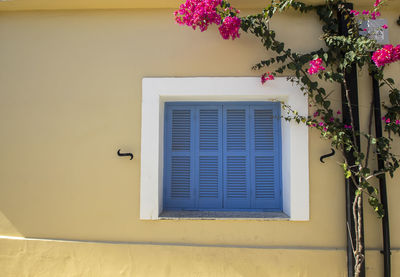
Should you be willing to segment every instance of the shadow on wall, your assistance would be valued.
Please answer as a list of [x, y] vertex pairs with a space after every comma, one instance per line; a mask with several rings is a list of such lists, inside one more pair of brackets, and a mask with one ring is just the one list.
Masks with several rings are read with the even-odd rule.
[[0, 236], [4, 236], [21, 237], [23, 236], [8, 218], [0, 211]]

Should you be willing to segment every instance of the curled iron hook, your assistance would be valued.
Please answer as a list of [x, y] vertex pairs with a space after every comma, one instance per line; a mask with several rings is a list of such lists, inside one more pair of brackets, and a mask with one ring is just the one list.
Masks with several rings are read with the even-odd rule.
[[118, 156], [129, 156], [130, 158], [130, 160], [132, 160], [134, 156], [132, 153], [120, 153], [121, 148], [120, 150], [119, 148], [117, 152]]
[[323, 160], [326, 158], [330, 157], [334, 155], [335, 155], [335, 150], [332, 148], [331, 147], [332, 152], [328, 154], [324, 155], [320, 157], [320, 161], [323, 163], [325, 163]]

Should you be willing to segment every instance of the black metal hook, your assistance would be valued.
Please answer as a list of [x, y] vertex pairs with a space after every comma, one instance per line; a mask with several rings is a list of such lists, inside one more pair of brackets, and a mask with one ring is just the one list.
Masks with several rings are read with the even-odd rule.
[[120, 153], [120, 149], [121, 150], [120, 148], [117, 152], [118, 156], [122, 156], [120, 157], [125, 156], [129, 156], [130, 158], [130, 160], [132, 160], [134, 156], [132, 153]]
[[328, 154], [324, 155], [320, 157], [320, 161], [323, 163], [325, 163], [323, 160], [326, 158], [330, 157], [334, 155], [335, 155], [335, 150], [332, 148], [331, 147], [332, 152]]

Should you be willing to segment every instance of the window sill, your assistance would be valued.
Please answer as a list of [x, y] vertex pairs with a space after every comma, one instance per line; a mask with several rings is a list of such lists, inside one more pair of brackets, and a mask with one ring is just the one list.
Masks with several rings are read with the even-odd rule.
[[230, 211], [163, 211], [158, 218], [161, 220], [290, 220], [289, 216], [282, 212], [252, 212]]

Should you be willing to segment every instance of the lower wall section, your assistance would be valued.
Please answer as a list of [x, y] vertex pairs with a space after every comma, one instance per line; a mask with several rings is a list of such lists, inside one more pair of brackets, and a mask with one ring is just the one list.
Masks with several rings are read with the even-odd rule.
[[[276, 249], [253, 248], [212, 247], [130, 244], [121, 244], [30, 240], [0, 239], [0, 277], [11, 277], [38, 276], [42, 277], [71, 276], [94, 276], [98, 277], [107, 276], [152, 276], [186, 276], [216, 276], [220, 277], [227, 276], [231, 277], [240, 276], [290, 276], [346, 276], [346, 256], [344, 250]], [[381, 257], [378, 251], [370, 251], [367, 255], [367, 266], [368, 276], [382, 276], [381, 269]], [[400, 255], [399, 251], [395, 251], [392, 256], [394, 266], [392, 276], [400, 276]]]

